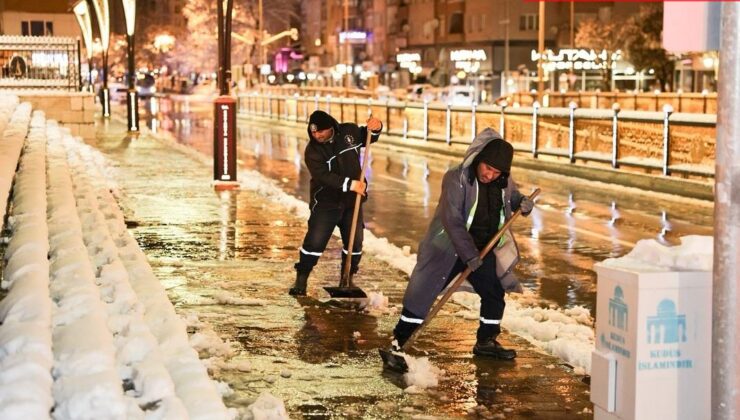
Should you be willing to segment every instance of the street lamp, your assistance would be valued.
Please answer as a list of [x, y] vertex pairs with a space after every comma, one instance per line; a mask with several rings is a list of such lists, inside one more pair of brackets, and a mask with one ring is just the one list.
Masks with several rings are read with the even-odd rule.
[[218, 84], [220, 96], [214, 102], [214, 185], [217, 190], [238, 188], [236, 165], [236, 100], [228, 94], [231, 76], [230, 68], [231, 48], [231, 27], [233, 4], [233, 0], [217, 0], [218, 26]]
[[136, 11], [136, 0], [123, 0], [123, 6], [126, 23], [127, 42], [128, 68], [127, 114], [128, 131], [133, 132], [139, 131], [138, 97], [135, 83], [136, 79], [135, 66], [134, 38]]
[[79, 0], [79, 2], [74, 6], [73, 11], [80, 28], [85, 46], [88, 65], [88, 79], [89, 89], [92, 90], [92, 66], [93, 44], [93, 39], [91, 17], [89, 8], [86, 0]]
[[102, 45], [103, 67], [103, 81], [102, 96], [103, 116], [106, 118], [110, 117], [110, 98], [107, 81], [108, 75], [108, 51], [110, 40], [110, 17], [108, 0], [91, 0], [93, 4], [99, 27], [100, 36]]

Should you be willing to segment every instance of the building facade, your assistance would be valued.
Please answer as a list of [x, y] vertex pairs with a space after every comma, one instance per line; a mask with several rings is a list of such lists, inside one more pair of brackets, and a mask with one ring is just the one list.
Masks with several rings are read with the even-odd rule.
[[81, 36], [79, 27], [71, 11], [67, 0], [47, 0], [43, 1], [5, 0], [0, 2], [0, 34], [7, 35], [76, 37]]

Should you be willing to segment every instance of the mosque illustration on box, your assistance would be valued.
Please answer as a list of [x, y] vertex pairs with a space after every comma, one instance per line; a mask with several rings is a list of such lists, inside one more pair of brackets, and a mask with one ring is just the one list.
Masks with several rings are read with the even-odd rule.
[[674, 301], [670, 299], [664, 299], [657, 305], [657, 315], [647, 317], [647, 342], [650, 344], [658, 344], [663, 343], [667, 344], [683, 342], [687, 342], [686, 329], [687, 327], [685, 314], [677, 314], [676, 306]]
[[622, 288], [620, 286], [616, 286], [614, 290], [614, 296], [609, 299], [609, 325], [625, 331], [627, 331], [628, 307], [624, 300], [624, 296]]

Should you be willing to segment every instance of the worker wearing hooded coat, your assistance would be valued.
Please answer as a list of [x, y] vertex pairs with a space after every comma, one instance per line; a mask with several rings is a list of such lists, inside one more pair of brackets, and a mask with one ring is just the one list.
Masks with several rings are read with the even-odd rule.
[[462, 164], [450, 169], [443, 178], [441, 195], [434, 217], [424, 238], [420, 243], [417, 261], [404, 296], [402, 313], [394, 332], [393, 350], [398, 350], [424, 320], [436, 298], [451, 281], [468, 266], [472, 271], [468, 280], [481, 298], [480, 320], [474, 354], [512, 360], [516, 355], [515, 351], [503, 348], [496, 339], [501, 330], [500, 325], [505, 307], [504, 296], [507, 291], [521, 292], [521, 287], [512, 274], [513, 265], [505, 268], [501, 279], [497, 275], [495, 252], [489, 252], [481, 261], [479, 253], [514, 211], [521, 208], [523, 214], [530, 214], [534, 203], [519, 192], [510, 172], [514, 148], [494, 130], [487, 128], [478, 134], [468, 149]]
[[[295, 264], [296, 280], [289, 293], [298, 296], [306, 295], [307, 281], [310, 273], [322, 254], [335, 227], [339, 227], [343, 244], [343, 256], [352, 251], [350, 276], [354, 275], [358, 270], [362, 253], [363, 231], [364, 226], [362, 209], [360, 205], [352, 250], [347, 250], [351, 228], [356, 195], [361, 193], [366, 201], [366, 181], [361, 179], [360, 148], [365, 146], [367, 131], [371, 132], [370, 141], [377, 142], [383, 126], [379, 119], [371, 117], [367, 120], [367, 126], [359, 126], [353, 123], [340, 123], [326, 112], [318, 110], [313, 112], [309, 118], [308, 130], [309, 142], [305, 150], [305, 163], [311, 175], [309, 208], [311, 212], [308, 222], [308, 229], [299, 252], [299, 261]], [[342, 273], [346, 259], [342, 258]]]

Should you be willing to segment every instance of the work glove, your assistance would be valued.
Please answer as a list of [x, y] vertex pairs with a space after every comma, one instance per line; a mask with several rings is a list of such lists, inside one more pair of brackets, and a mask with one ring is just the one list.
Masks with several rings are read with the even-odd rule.
[[530, 199], [527, 197], [523, 197], [521, 201], [520, 200], [519, 208], [521, 211], [522, 215], [526, 215], [530, 214], [534, 207], [534, 202]]
[[373, 134], [377, 134], [381, 132], [383, 127], [383, 126], [382, 122], [378, 119], [374, 117], [370, 117], [366, 122], [367, 126], [367, 129], [371, 131]]
[[349, 190], [355, 192], [360, 195], [365, 196], [366, 194], [366, 183], [362, 181], [356, 180], [352, 180], [350, 186]]
[[472, 258], [466, 262], [466, 263], [468, 267], [471, 271], [472, 272], [476, 271], [482, 264], [482, 262], [479, 256], [475, 256], [477, 257]]

